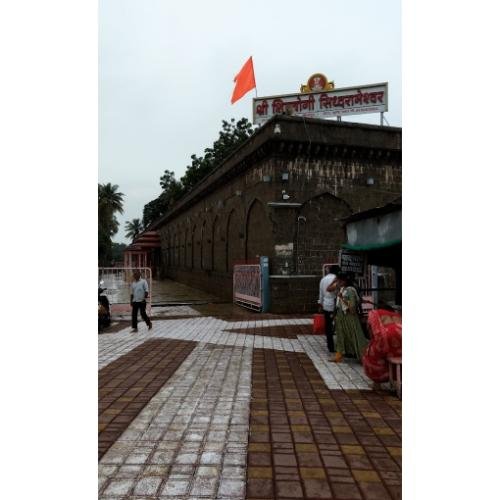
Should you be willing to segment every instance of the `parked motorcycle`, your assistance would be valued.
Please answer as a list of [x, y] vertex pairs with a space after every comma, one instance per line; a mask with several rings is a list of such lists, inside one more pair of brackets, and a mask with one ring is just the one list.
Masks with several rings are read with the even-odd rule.
[[102, 287], [103, 283], [101, 280], [98, 289], [98, 333], [102, 332], [104, 328], [109, 327], [111, 323], [110, 305], [109, 301], [107, 297], [104, 293], [107, 289]]

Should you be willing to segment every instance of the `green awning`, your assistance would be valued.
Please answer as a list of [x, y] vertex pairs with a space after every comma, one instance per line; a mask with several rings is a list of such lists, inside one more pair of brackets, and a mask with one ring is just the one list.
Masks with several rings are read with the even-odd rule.
[[393, 240], [382, 243], [377, 243], [361, 245], [351, 245], [347, 243], [342, 245], [342, 249], [343, 248], [355, 251], [365, 251], [376, 250], [390, 247], [398, 245], [402, 243], [402, 239], [396, 239], [398, 240]]

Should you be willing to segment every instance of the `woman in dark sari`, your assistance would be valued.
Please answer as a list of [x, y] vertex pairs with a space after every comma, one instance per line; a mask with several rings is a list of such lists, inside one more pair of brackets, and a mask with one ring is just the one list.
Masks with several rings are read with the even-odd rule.
[[358, 306], [360, 298], [356, 290], [350, 283], [345, 273], [338, 273], [336, 282], [331, 286], [335, 286], [337, 291], [337, 299], [335, 320], [336, 344], [336, 351], [335, 356], [332, 361], [337, 362], [341, 362], [344, 356], [354, 357], [360, 361], [367, 346], [368, 342], [364, 335], [358, 314]]

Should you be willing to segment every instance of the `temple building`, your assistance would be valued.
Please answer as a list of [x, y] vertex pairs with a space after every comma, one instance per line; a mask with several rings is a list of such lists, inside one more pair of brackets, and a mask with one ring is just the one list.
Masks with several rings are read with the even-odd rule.
[[125, 268], [142, 268], [147, 267], [151, 268], [153, 277], [159, 277], [160, 263], [160, 250], [161, 246], [159, 234], [155, 231], [146, 231], [141, 233], [134, 239], [132, 244], [125, 248], [124, 253], [124, 262], [123, 264]]
[[[357, 213], [386, 205], [401, 197], [401, 128], [281, 115], [275, 115], [264, 124], [217, 168], [174, 205], [169, 211], [147, 229], [158, 233], [162, 253], [156, 257], [160, 276], [171, 279], [212, 292], [226, 299], [232, 299], [234, 264], [255, 261], [262, 256], [269, 257], [270, 311], [275, 312], [309, 312], [316, 308], [318, 285], [324, 264], [338, 262], [339, 251], [346, 242], [345, 224], [347, 218]], [[126, 251], [132, 255], [135, 243]]]

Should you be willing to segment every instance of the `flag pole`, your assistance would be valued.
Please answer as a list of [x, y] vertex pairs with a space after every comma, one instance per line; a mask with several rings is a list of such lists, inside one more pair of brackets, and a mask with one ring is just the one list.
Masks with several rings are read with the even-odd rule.
[[253, 62], [253, 55], [252, 58], [252, 67], [254, 79], [255, 85], [255, 95], [256, 99], [258, 97], [257, 92], [257, 88], [255, 76], [255, 72]]

